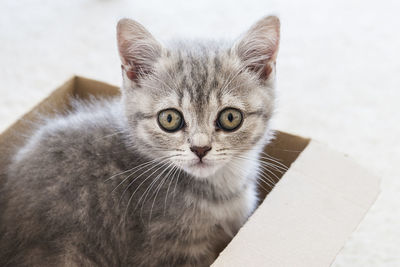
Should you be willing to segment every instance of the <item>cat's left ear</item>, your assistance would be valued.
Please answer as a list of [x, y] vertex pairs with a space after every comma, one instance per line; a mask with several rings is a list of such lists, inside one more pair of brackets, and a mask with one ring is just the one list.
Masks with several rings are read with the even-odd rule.
[[233, 49], [244, 64], [247, 69], [258, 74], [263, 81], [268, 79], [275, 65], [277, 55], [279, 46], [280, 32], [280, 22], [278, 18], [274, 16], [268, 16], [255, 23], [244, 35], [244, 36], [235, 43]]
[[162, 51], [162, 47], [158, 41], [139, 23], [130, 19], [122, 19], [118, 22], [117, 29], [117, 42], [123, 70], [131, 81], [138, 82], [139, 78], [151, 73], [156, 62], [160, 58]]

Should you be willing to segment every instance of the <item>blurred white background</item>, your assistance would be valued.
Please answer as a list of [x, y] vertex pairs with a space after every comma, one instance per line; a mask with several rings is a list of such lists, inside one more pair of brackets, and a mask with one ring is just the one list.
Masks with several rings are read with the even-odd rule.
[[263, 15], [274, 14], [280, 16], [282, 25], [282, 38], [278, 64], [279, 109], [275, 124], [276, 128], [317, 139], [340, 151], [347, 152], [357, 161], [383, 178], [381, 195], [372, 209], [334, 262], [333, 266], [400, 266], [400, 182], [399, 178], [400, 146], [398, 140], [400, 136], [400, 1], [391, 0], [374, 1], [340, 0], [331, 1], [311, 0], [294, 1], [284, 0], [257, 0], [235, 1], [230, 0], [177, 1], [148, 0], [144, 1], [112, 0], [70, 0], [64, 1], [16, 0], [0, 0], [0, 132], [6, 128], [72, 75], [77, 74], [116, 84], [120, 84], [120, 67], [115, 38], [115, 27], [119, 18], [126, 17], [134, 18], [143, 24], [162, 41], [175, 37], [194, 38], [235, 38]]

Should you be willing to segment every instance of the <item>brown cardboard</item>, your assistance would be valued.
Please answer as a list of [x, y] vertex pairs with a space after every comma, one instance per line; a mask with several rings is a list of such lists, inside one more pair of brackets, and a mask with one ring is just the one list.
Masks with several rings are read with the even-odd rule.
[[[298, 267], [329, 266], [343, 246], [346, 240], [362, 219], [379, 194], [379, 179], [372, 176], [344, 155], [331, 150], [316, 141], [278, 131], [274, 140], [264, 151], [290, 168], [284, 173], [274, 170], [274, 177], [281, 179], [270, 193], [260, 187], [261, 204], [228, 246], [224, 250], [212, 266], [216, 267], [227, 266], [231, 267], [240, 266], [294, 266]], [[74, 77], [55, 90], [52, 94], [0, 135], [0, 188], [4, 178], [4, 170], [15, 147], [21, 144], [32, 130], [32, 123], [39, 114], [49, 115], [66, 111], [70, 108], [69, 97], [86, 98], [90, 95], [102, 96], [119, 95], [118, 87], [81, 77]]]

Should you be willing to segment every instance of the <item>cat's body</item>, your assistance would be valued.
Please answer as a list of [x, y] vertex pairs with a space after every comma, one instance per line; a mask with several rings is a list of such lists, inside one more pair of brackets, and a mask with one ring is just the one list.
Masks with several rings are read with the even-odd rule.
[[[138, 24], [125, 21], [119, 25], [119, 42], [124, 76], [123, 97], [107, 101], [95, 100], [91, 104], [77, 103], [72, 114], [47, 120], [15, 155], [0, 195], [0, 204], [3, 208], [0, 224], [0, 266], [209, 266], [254, 210], [257, 200], [256, 186], [260, 164], [257, 158], [271, 134], [267, 126], [273, 107], [274, 62], [277, 45], [266, 52], [269, 56], [261, 59], [266, 66], [260, 69], [255, 61], [240, 56], [256, 56], [250, 50], [252, 43], [242, 42], [234, 49], [197, 49], [162, 50]], [[279, 24], [276, 18], [268, 18], [255, 25], [250, 33], [258, 30], [275, 31]], [[143, 51], [136, 55], [133, 48]]]

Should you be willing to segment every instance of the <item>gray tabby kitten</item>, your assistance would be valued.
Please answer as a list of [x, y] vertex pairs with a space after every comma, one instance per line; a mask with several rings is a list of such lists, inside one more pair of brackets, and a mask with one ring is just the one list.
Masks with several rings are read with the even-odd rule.
[[0, 228], [0, 266], [209, 266], [237, 232], [254, 210], [258, 201], [256, 189], [260, 171], [259, 154], [270, 138], [269, 120], [273, 111], [275, 66], [279, 40], [279, 20], [275, 17], [268, 17], [259, 21], [231, 47], [210, 43], [178, 43], [170, 47], [162, 47], [140, 23], [127, 19], [120, 20], [117, 29], [118, 46], [122, 64], [123, 83], [121, 99], [93, 100], [89, 103], [75, 103], [75, 111], [69, 114], [46, 120], [17, 152], [7, 172], [7, 178], [2, 189], [0, 200], [2, 206]]

